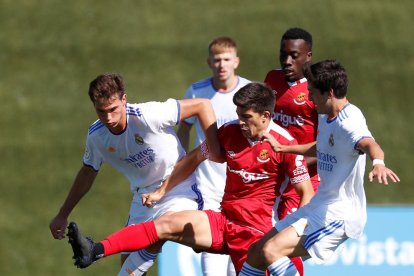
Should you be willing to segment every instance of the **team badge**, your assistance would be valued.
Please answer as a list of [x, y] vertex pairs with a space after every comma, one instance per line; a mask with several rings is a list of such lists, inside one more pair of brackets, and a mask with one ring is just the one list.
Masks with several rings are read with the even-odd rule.
[[262, 149], [260, 152], [258, 157], [257, 158], [258, 161], [262, 163], [268, 162], [270, 160], [269, 155], [269, 153], [267, 149]]
[[334, 146], [334, 139], [333, 134], [330, 134], [329, 140], [329, 144], [331, 147]]
[[140, 145], [144, 144], [144, 140], [143, 139], [139, 134], [135, 134], [135, 142], [139, 145]]
[[294, 98], [294, 102], [298, 105], [302, 105], [306, 103], [305, 101], [306, 97], [306, 96], [305, 92], [301, 92], [296, 96], [298, 97]]
[[110, 146], [109, 145], [108, 152], [112, 153], [116, 152], [116, 149], [114, 147]]

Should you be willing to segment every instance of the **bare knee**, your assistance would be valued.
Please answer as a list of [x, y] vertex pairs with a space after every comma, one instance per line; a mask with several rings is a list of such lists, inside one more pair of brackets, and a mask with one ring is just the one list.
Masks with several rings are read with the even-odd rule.
[[261, 249], [261, 253], [263, 258], [263, 260], [266, 264], [266, 266], [270, 265], [278, 259], [282, 257], [283, 257], [281, 253], [281, 248], [276, 245], [274, 243], [266, 242]]

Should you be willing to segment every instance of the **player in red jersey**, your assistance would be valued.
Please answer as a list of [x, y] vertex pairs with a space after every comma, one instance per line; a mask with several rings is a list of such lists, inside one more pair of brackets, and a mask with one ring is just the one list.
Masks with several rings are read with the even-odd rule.
[[[70, 224], [68, 234], [74, 253], [75, 265], [83, 268], [102, 257], [125, 251], [134, 251], [158, 242], [173, 241], [192, 247], [196, 250], [230, 255], [235, 266], [236, 272], [240, 271], [243, 263], [246, 259], [249, 246], [258, 240], [272, 228], [272, 209], [285, 175], [289, 176], [292, 184], [301, 196], [300, 206], [306, 205], [314, 193], [310, 182], [305, 160], [302, 155], [275, 153], [264, 138], [270, 134], [281, 143], [287, 145], [296, 144], [294, 138], [270, 119], [274, 106], [274, 94], [267, 86], [257, 83], [252, 83], [243, 87], [235, 94], [234, 99], [239, 120], [223, 125], [218, 132], [218, 139], [222, 151], [219, 153], [215, 151], [210, 154], [212, 161], [227, 161], [227, 177], [221, 212], [209, 210], [203, 211], [184, 211], [162, 216], [153, 221], [127, 226], [97, 244], [81, 235], [75, 223]], [[143, 197], [143, 204], [153, 205], [155, 200], [161, 199], [163, 194], [174, 186], [208, 156], [203, 143], [202, 145], [178, 162], [171, 175], [157, 191]], [[217, 141], [210, 141], [215, 149]], [[154, 197], [155, 192], [159, 197]]]
[[[275, 123], [286, 129], [300, 144], [306, 144], [316, 140], [317, 125], [318, 119], [317, 112], [313, 103], [309, 99], [308, 83], [303, 74], [303, 65], [311, 61], [312, 53], [312, 37], [310, 33], [300, 28], [291, 28], [286, 31], [281, 38], [279, 59], [282, 68], [269, 71], [264, 82], [276, 93], [276, 103], [272, 117]], [[284, 218], [286, 215], [295, 211], [300, 200], [299, 196], [290, 184], [283, 193], [278, 204], [275, 208], [278, 216], [276, 220]], [[317, 174], [316, 159], [306, 157], [312, 184], [316, 192], [319, 183], [319, 178]]]

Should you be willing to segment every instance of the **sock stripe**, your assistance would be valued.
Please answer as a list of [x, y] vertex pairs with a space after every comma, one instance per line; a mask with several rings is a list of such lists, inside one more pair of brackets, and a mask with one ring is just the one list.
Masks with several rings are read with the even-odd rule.
[[249, 264], [245, 262], [243, 265], [242, 269], [239, 274], [239, 276], [261, 276], [265, 275], [265, 271], [262, 271], [249, 265]]
[[136, 252], [138, 253], [138, 255], [144, 260], [148, 261], [149, 260], [154, 260], [156, 259], [158, 254], [156, 253], [154, 254], [149, 252], [145, 250], [140, 250]]

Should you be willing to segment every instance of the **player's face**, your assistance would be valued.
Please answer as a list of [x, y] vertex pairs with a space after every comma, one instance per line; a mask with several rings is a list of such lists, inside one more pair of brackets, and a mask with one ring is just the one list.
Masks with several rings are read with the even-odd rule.
[[239, 59], [234, 49], [229, 49], [225, 51], [220, 53], [213, 53], [209, 55], [208, 62], [209, 66], [211, 69], [213, 74], [213, 78], [220, 81], [227, 81], [235, 76], [235, 71], [239, 64]]
[[309, 98], [315, 105], [316, 109], [319, 114], [328, 114], [329, 104], [329, 93], [324, 93], [322, 94], [320, 90], [316, 88], [310, 83], [308, 83], [309, 97]]
[[126, 126], [126, 95], [124, 94], [122, 98], [115, 97], [108, 100], [102, 99], [97, 100], [94, 105], [97, 115], [100, 120], [111, 132], [116, 133], [122, 132]]
[[309, 62], [311, 59], [312, 53], [306, 43], [303, 39], [287, 39], [281, 41], [279, 58], [281, 66], [285, 75], [286, 81], [293, 82], [303, 78], [303, 72], [302, 70], [304, 63]]
[[251, 109], [242, 108], [237, 106], [236, 112], [238, 116], [239, 120], [240, 127], [243, 135], [247, 138], [253, 140], [257, 140], [261, 139], [261, 134], [267, 127], [268, 118], [265, 116], [269, 117], [268, 111], [262, 114], [255, 112]]

